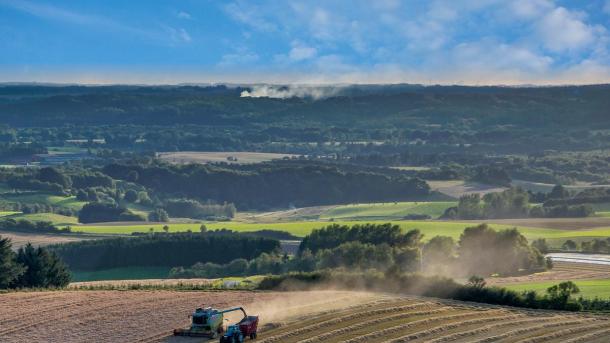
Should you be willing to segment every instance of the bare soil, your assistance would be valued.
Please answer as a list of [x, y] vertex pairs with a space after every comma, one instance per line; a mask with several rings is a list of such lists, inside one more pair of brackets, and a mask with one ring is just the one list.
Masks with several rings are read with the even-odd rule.
[[297, 155], [273, 153], [251, 152], [208, 152], [186, 151], [179, 152], [166, 152], [157, 154], [159, 158], [168, 162], [181, 164], [188, 163], [212, 163], [216, 162], [235, 163], [245, 164], [252, 163], [258, 163], [275, 159], [280, 159], [286, 157], [297, 157]]
[[54, 244], [71, 242], [89, 239], [95, 239], [96, 237], [84, 235], [71, 235], [47, 234], [25, 233], [12, 232], [4, 231], [0, 231], [0, 236], [11, 239], [13, 248], [15, 250], [29, 242], [36, 246], [44, 246]]
[[[292, 292], [195, 292], [156, 291], [58, 291], [54, 292], [19, 292], [0, 295], [0, 342], [201, 342], [206, 340], [170, 336], [174, 328], [188, 326], [188, 316], [194, 308], [205, 305], [220, 308], [242, 305], [251, 314], [260, 314], [259, 342], [375, 342], [430, 341], [493, 342], [506, 340], [517, 341], [526, 339], [563, 341], [583, 337], [588, 342], [603, 342], [610, 329], [610, 317], [560, 312], [527, 310], [408, 296], [337, 291]], [[231, 316], [229, 322], [236, 321], [239, 316]]]

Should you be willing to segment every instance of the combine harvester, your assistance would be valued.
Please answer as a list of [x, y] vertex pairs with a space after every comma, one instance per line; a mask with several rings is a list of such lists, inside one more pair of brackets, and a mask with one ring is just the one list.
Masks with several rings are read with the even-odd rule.
[[197, 308], [191, 316], [191, 324], [189, 328], [181, 329], [174, 329], [174, 336], [204, 337], [215, 338], [224, 332], [223, 322], [225, 313], [237, 311], [243, 311], [244, 317], [236, 324], [230, 325], [226, 333], [220, 339], [221, 342], [234, 343], [239, 343], [243, 342], [244, 338], [249, 336], [251, 339], [255, 339], [257, 335], [258, 316], [248, 316], [242, 307], [236, 307], [223, 310], [219, 310], [209, 307], [205, 308]]

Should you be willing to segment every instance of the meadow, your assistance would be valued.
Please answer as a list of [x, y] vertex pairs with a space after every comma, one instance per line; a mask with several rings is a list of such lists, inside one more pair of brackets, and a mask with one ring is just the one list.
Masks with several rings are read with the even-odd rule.
[[69, 208], [76, 211], [80, 210], [87, 202], [77, 200], [75, 196], [69, 196], [67, 197], [34, 192], [29, 192], [25, 193], [4, 193], [1, 195], [2, 199], [10, 202], [33, 203], [46, 204], [60, 207], [64, 207]]
[[[580, 288], [580, 293], [575, 297], [582, 296], [585, 298], [593, 298], [597, 297], [606, 299], [610, 298], [610, 279], [596, 279], [592, 280], [572, 280]], [[541, 294], [545, 293], [548, 288], [561, 282], [567, 280], [554, 280], [552, 281], [528, 282], [510, 285], [501, 285], [504, 287], [518, 291], [526, 291], [533, 290]]]
[[386, 203], [355, 204], [351, 205], [337, 206], [325, 211], [320, 215], [320, 219], [327, 220], [332, 218], [337, 219], [342, 219], [346, 220], [358, 218], [368, 218], [372, 219], [381, 217], [389, 219], [400, 219], [410, 214], [428, 215], [433, 218], [437, 218], [443, 214], [448, 207], [457, 206], [457, 202], [390, 202]]
[[125, 267], [123, 268], [117, 268], [95, 271], [72, 271], [72, 282], [92, 281], [109, 280], [129, 280], [152, 279], [163, 279], [168, 277], [171, 268], [167, 267]]
[[[457, 240], [466, 227], [476, 226], [476, 223], [471, 223], [440, 221], [396, 221], [380, 220], [376, 221], [302, 221], [279, 223], [254, 223], [232, 222], [219, 222], [205, 223], [208, 230], [227, 229], [240, 232], [248, 232], [266, 229], [285, 231], [302, 238], [314, 229], [333, 224], [346, 225], [353, 225], [367, 223], [383, 223], [390, 222], [398, 225], [404, 230], [418, 229], [425, 235], [425, 239], [429, 239], [435, 236], [449, 236]], [[590, 239], [594, 237], [610, 237], [610, 227], [605, 227], [586, 230], [570, 230], [532, 227], [501, 224], [490, 224], [491, 227], [497, 230], [515, 227], [530, 240], [541, 238], [546, 238], [554, 246], [559, 246], [567, 239]], [[169, 226], [169, 232], [184, 232], [188, 231], [199, 232], [201, 223], [169, 223], [167, 224], [105, 225], [78, 225], [72, 226], [72, 231], [101, 234], [130, 234], [136, 232], [150, 232], [151, 227], [155, 232], [162, 232], [165, 225]]]

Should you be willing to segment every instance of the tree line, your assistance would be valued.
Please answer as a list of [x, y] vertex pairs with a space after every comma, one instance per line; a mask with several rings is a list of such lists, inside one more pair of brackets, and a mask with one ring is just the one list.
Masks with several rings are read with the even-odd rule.
[[55, 253], [44, 248], [40, 247], [36, 248], [29, 244], [19, 248], [16, 254], [12, 249], [11, 239], [0, 237], [0, 289], [15, 288], [36, 288], [65, 287], [70, 281], [71, 275], [67, 267]]
[[176, 194], [198, 199], [212, 199], [218, 202], [234, 203], [238, 208], [251, 209], [261, 209], [274, 207], [303, 206], [344, 203], [423, 199], [430, 194], [430, 188], [424, 180], [402, 176], [392, 177], [374, 173], [361, 173], [343, 172], [334, 167], [319, 165], [284, 165], [271, 163], [251, 166], [249, 171], [239, 170], [240, 167], [201, 165], [187, 165], [183, 166], [158, 164], [144, 165], [111, 164], [104, 167], [103, 171], [112, 178], [124, 180], [138, 176], [136, 182], [144, 186], [166, 194]]
[[54, 252], [73, 270], [96, 270], [134, 266], [170, 266], [191, 265], [200, 261], [207, 261], [217, 263], [226, 263], [238, 258], [252, 259], [263, 253], [272, 253], [279, 249], [279, 241], [275, 240], [232, 233], [201, 232], [203, 233], [154, 233], [137, 236], [66, 243], [49, 247]]
[[172, 277], [206, 277], [239, 276], [271, 273], [276, 274], [291, 272], [308, 272], [327, 269], [366, 270], [377, 270], [385, 273], [424, 272], [450, 276], [465, 277], [472, 275], [512, 275], [524, 270], [531, 271], [543, 270], [552, 266], [535, 246], [529, 245], [527, 239], [515, 229], [496, 231], [484, 224], [474, 227], [466, 228], [456, 244], [451, 237], [437, 236], [425, 243], [419, 230], [413, 230], [403, 233], [398, 225], [386, 224], [369, 224], [349, 226], [335, 224], [316, 230], [304, 238], [296, 256], [265, 254], [251, 260], [243, 259], [224, 264], [200, 262], [188, 268], [180, 267], [171, 270]]

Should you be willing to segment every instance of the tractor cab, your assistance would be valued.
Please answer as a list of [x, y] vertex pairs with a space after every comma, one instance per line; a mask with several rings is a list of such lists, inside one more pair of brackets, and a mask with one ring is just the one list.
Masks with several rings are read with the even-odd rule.
[[236, 325], [229, 325], [224, 335], [221, 337], [220, 342], [223, 343], [242, 343], [244, 340], [244, 336], [240, 329], [240, 325], [234, 324]]

